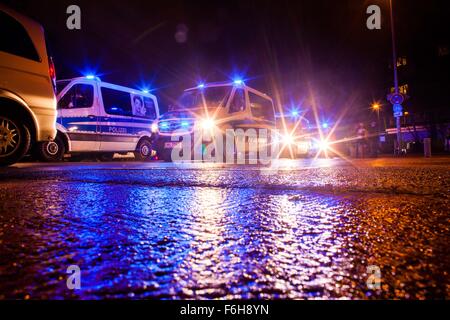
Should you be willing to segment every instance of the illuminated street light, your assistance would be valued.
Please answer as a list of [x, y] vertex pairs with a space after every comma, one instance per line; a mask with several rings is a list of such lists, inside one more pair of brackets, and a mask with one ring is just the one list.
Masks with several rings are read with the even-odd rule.
[[381, 130], [380, 125], [380, 117], [381, 105], [378, 103], [376, 102], [372, 104], [372, 110], [376, 112], [377, 114], [377, 130], [378, 142], [380, 145], [380, 140], [379, 138]]

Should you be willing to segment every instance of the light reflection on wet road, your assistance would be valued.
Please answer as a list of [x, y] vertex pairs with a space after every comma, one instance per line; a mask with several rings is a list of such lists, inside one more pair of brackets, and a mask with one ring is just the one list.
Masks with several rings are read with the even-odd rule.
[[[219, 167], [162, 168], [162, 164], [92, 164], [43, 166], [30, 164], [0, 171], [0, 298], [185, 298], [449, 298], [449, 203], [450, 165], [445, 161], [430, 167], [407, 164], [390, 168], [367, 164], [357, 167], [320, 165], [314, 168], [295, 170], [286, 166], [274, 171], [259, 168]], [[82, 269], [81, 290], [71, 291], [66, 288], [66, 268], [74, 263]], [[381, 290], [370, 291], [366, 285], [368, 265], [378, 265], [382, 271]]]

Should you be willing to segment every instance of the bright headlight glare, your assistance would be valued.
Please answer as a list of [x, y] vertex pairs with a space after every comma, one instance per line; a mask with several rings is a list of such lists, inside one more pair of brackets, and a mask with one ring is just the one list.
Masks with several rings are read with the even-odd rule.
[[286, 145], [290, 145], [294, 143], [294, 137], [292, 135], [288, 134], [282, 136], [282, 142]]
[[318, 148], [323, 151], [328, 150], [330, 147], [330, 143], [328, 141], [324, 140], [320, 140], [319, 142], [318, 140]]
[[202, 119], [200, 122], [200, 127], [204, 130], [210, 130], [214, 128], [215, 124], [214, 120], [210, 119]]
[[155, 123], [154, 122], [151, 126], [151, 130], [154, 134], [155, 133], [158, 131], [158, 125]]

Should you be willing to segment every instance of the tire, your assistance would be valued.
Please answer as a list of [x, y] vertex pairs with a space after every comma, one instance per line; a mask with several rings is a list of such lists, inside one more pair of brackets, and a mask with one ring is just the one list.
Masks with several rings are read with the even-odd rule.
[[17, 120], [8, 116], [0, 115], [0, 166], [7, 166], [15, 163], [19, 161], [28, 151], [30, 147], [31, 143], [31, 135], [29, 130], [26, 126], [22, 124]]
[[138, 145], [135, 152], [134, 151], [135, 159], [138, 161], [148, 161], [152, 159], [152, 143], [147, 139], [142, 139], [138, 144]]
[[37, 145], [37, 156], [40, 161], [47, 162], [58, 162], [63, 160], [66, 149], [63, 141], [61, 137], [57, 136], [54, 141], [50, 141], [39, 143]]

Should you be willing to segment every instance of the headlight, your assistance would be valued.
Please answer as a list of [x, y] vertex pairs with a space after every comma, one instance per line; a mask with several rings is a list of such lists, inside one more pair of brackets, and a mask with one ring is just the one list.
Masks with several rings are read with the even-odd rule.
[[168, 129], [169, 127], [169, 123], [165, 122], [161, 122], [160, 124], [159, 122], [159, 128], [162, 129]]
[[292, 145], [294, 142], [294, 138], [291, 134], [287, 134], [282, 136], [282, 143], [286, 145]]
[[200, 121], [200, 127], [204, 130], [210, 130], [214, 128], [215, 124], [214, 120], [210, 119], [204, 119]]
[[151, 126], [151, 132], [153, 133], [157, 133], [158, 131], [158, 125], [155, 123], [154, 122]]
[[330, 148], [330, 143], [326, 140], [321, 140], [317, 142], [317, 146], [319, 150], [324, 151], [329, 150]]

